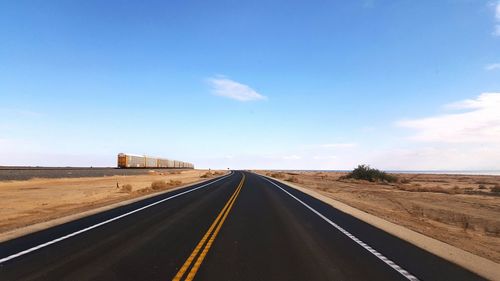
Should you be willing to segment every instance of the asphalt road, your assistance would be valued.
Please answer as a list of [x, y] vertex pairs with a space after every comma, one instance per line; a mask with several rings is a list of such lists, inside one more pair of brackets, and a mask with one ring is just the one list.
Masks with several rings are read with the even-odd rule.
[[284, 185], [251, 173], [238, 171], [228, 176], [147, 199], [0, 244], [0, 280], [172, 280], [327, 280], [444, 280], [482, 280], [478, 276], [341, 212], [318, 200]]

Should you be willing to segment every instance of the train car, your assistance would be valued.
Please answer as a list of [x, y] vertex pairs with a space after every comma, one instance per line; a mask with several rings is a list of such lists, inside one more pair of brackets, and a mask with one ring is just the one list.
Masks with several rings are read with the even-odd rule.
[[152, 167], [156, 168], [157, 166], [157, 158], [150, 157], [146, 156], [144, 156], [144, 160], [145, 162], [144, 167]]
[[127, 154], [121, 153], [119, 154], [118, 155], [118, 167], [123, 168], [142, 168], [146, 167], [145, 156], [139, 155]]
[[157, 161], [157, 167], [160, 168], [168, 168], [169, 159], [168, 161], [168, 159], [164, 159], [158, 158]]
[[117, 164], [119, 168], [172, 168], [193, 169], [194, 165], [190, 163], [181, 161], [173, 160], [162, 158], [151, 157], [142, 155], [137, 155], [131, 154], [119, 153], [118, 155]]

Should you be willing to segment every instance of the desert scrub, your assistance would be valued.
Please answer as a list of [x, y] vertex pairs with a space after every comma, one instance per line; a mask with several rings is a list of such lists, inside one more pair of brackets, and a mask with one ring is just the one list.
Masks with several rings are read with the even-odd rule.
[[154, 190], [158, 190], [169, 187], [176, 186], [182, 184], [182, 181], [178, 180], [171, 180], [168, 182], [167, 182], [163, 180], [159, 180], [151, 183], [151, 189]]
[[153, 190], [157, 190], [168, 187], [168, 184], [163, 180], [158, 180], [151, 183], [151, 189]]
[[204, 174], [199, 177], [201, 178], [209, 178], [213, 176], [215, 174], [213, 174], [209, 171]]
[[170, 180], [168, 184], [170, 186], [174, 186], [181, 185], [182, 183], [182, 181], [178, 180]]
[[289, 182], [298, 183], [300, 182], [298, 178], [295, 176], [291, 176], [285, 179], [285, 180]]
[[131, 184], [124, 184], [126, 185], [122, 185], [120, 190], [123, 192], [128, 192], [128, 193], [132, 192], [133, 188]]
[[271, 172], [273, 173], [268, 173], [267, 175], [274, 178], [281, 179], [283, 179], [287, 176], [284, 173], [280, 172]]
[[404, 184], [408, 184], [411, 183], [411, 180], [407, 178], [404, 178], [400, 180], [400, 183]]
[[358, 167], [348, 174], [344, 176], [341, 177], [341, 179], [351, 179], [366, 180], [372, 182], [378, 181], [387, 182], [396, 182], [399, 180], [396, 176], [388, 174], [385, 172], [369, 167], [371, 166], [365, 165], [358, 165]]
[[411, 192], [431, 192], [435, 193], [454, 194], [463, 194], [464, 192], [463, 190], [457, 187], [452, 188], [448, 189], [438, 186], [431, 186], [423, 187], [420, 185], [415, 184], [411, 186], [395, 186], [400, 190]]

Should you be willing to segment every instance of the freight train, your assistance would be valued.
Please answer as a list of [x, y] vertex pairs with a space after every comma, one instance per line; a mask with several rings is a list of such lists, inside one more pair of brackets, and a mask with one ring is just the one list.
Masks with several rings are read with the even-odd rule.
[[180, 161], [162, 158], [151, 157], [143, 155], [135, 155], [131, 154], [119, 153], [118, 155], [118, 159], [117, 163], [119, 168], [166, 168], [189, 169], [194, 169], [194, 165], [191, 163]]

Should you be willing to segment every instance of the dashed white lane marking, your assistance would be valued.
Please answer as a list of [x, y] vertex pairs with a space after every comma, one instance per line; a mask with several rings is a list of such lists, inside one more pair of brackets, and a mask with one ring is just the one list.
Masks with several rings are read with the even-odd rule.
[[0, 259], [0, 264], [37, 250], [48, 246], [69, 238], [90, 230], [109, 223], [140, 211], [161, 203], [166, 201], [180, 196], [194, 191], [200, 189], [231, 176], [234, 173], [232, 172], [228, 175], [223, 177], [209, 183], [200, 186], [177, 194], [163, 199], [155, 202], [134, 210], [118, 216], [107, 220], [77, 231], [44, 243], [20, 252], [11, 255], [4, 258]]
[[378, 258], [409, 280], [414, 281], [420, 280], [419, 279], [380, 253], [347, 231], [343, 228], [332, 221], [319, 212], [290, 193], [278, 185], [267, 178], [263, 177], [266, 180], [277, 187], [316, 214], [331, 225], [337, 229], [342, 233], [371, 253]]

